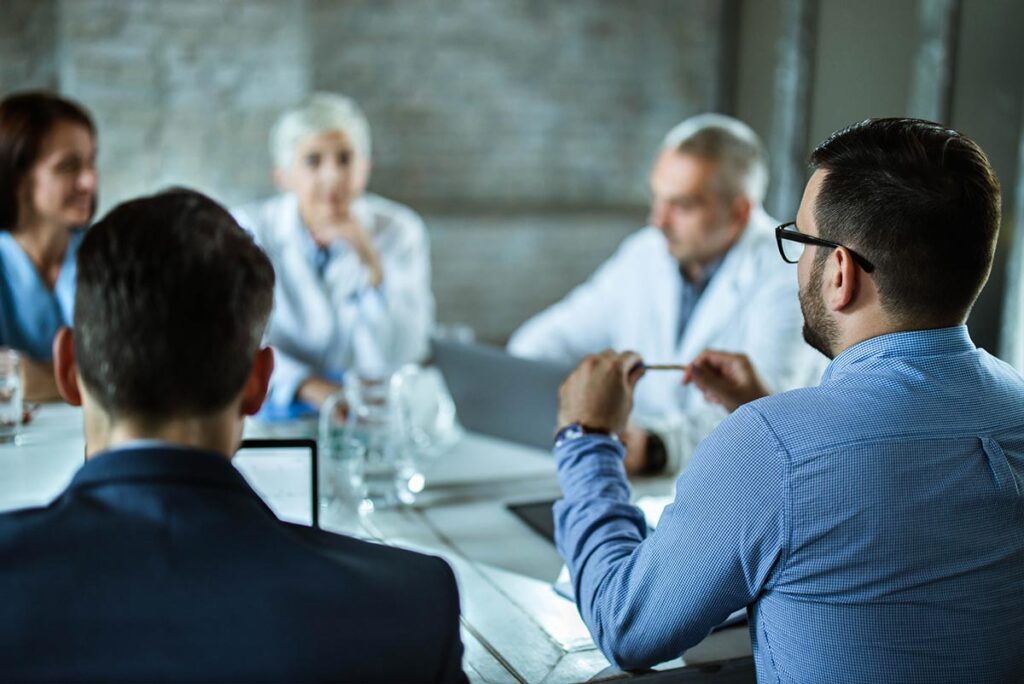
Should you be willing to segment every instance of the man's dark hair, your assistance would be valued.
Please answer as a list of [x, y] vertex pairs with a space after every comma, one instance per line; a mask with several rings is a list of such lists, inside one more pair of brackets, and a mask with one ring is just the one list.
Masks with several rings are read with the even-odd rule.
[[18, 219], [18, 196], [25, 178], [39, 157], [44, 139], [58, 123], [66, 122], [81, 125], [95, 137], [95, 126], [89, 114], [77, 103], [50, 93], [39, 91], [28, 91], [10, 95], [0, 100], [0, 229], [8, 230], [14, 227]]
[[816, 201], [815, 216], [820, 237], [839, 242], [862, 254], [877, 267], [871, 276], [879, 289], [882, 306], [898, 322], [926, 327], [959, 323], [965, 319], [990, 274], [1000, 222], [1000, 185], [982, 149], [968, 137], [933, 122], [904, 118], [866, 120], [835, 133], [815, 149], [810, 158], [812, 167], [828, 171]]
[[260, 344], [272, 306], [274, 273], [269, 259], [223, 207], [196, 191], [176, 189], [120, 204], [89, 230], [78, 251], [74, 330], [74, 348], [79, 371], [89, 393], [112, 415], [161, 422], [170, 418], [205, 415], [223, 408], [240, 392], [251, 369], [253, 357]]

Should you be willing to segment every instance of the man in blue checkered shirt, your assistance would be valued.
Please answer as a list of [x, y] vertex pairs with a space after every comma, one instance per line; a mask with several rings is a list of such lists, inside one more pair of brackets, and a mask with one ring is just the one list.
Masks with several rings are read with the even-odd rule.
[[586, 359], [562, 387], [559, 436], [555, 450], [564, 498], [555, 507], [557, 544], [570, 569], [581, 613], [603, 653], [623, 668], [641, 668], [679, 656], [735, 609], [747, 606], [759, 682], [1004, 682], [1024, 679], [1024, 379], [1008, 366], [973, 345], [964, 322], [991, 269], [1000, 218], [998, 182], [981, 148], [961, 134], [918, 119], [868, 120], [832, 135], [811, 154], [812, 173], [795, 222], [776, 229], [781, 255], [796, 266], [807, 341], [833, 360], [819, 386], [768, 397], [746, 358], [709, 351], [694, 360], [684, 378], [735, 412], [698, 448], [655, 532], [648, 534], [641, 512], [631, 505], [617, 433], [626, 424], [633, 387], [645, 372], [636, 354], [608, 352]]

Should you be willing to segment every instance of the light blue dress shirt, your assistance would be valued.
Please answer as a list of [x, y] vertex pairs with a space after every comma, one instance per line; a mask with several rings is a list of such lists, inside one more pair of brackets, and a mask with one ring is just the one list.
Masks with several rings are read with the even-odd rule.
[[74, 306], [77, 252], [85, 230], [72, 231], [67, 251], [55, 286], [52, 292], [45, 284], [28, 256], [8, 231], [0, 229], [0, 346], [10, 347], [25, 353], [34, 359], [48, 361], [52, 359], [52, 343], [58, 329], [72, 324]]
[[680, 267], [681, 288], [680, 293], [680, 302], [676, 338], [678, 345], [681, 341], [687, 325], [698, 302], [714, 276], [719, 269], [725, 257], [723, 257], [706, 266], [702, 279], [696, 282], [691, 281], [684, 273], [682, 267]]
[[703, 442], [677, 483], [676, 501], [666, 509], [655, 532], [647, 534], [642, 513], [630, 504], [620, 444], [594, 435], [565, 443], [555, 450], [564, 499], [555, 505], [556, 541], [569, 567], [582, 616], [603, 652], [623, 668], [643, 667], [675, 657], [699, 641], [730, 612], [747, 605], [759, 682], [1019, 682], [1024, 666], [1024, 382], [1014, 369], [973, 346], [965, 327], [882, 335], [847, 349], [830, 364], [819, 386], [775, 395], [741, 407]]

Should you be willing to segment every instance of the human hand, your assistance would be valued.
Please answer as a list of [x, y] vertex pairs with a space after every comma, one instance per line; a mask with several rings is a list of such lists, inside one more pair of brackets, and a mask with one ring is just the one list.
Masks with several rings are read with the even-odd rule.
[[690, 362], [684, 374], [683, 384], [693, 383], [700, 389], [708, 402], [721, 405], [731, 412], [746, 403], [770, 395], [771, 391], [767, 387], [746, 355], [712, 350], [705, 350]]
[[309, 229], [316, 244], [321, 247], [326, 247], [339, 240], [347, 242], [370, 273], [370, 283], [372, 287], [378, 287], [382, 281], [383, 275], [379, 255], [362, 224], [354, 217], [349, 212], [342, 216], [323, 221], [315, 228]]
[[57, 387], [53, 364], [50, 362], [34, 360], [25, 354], [20, 354], [20, 361], [21, 367], [22, 395], [24, 400], [32, 402], [49, 402], [58, 401], [62, 398]]
[[560, 428], [572, 423], [577, 423], [588, 428], [618, 434], [624, 432], [632, 406], [633, 387], [644, 373], [640, 356], [632, 352], [618, 353], [607, 349], [602, 353], [586, 357], [560, 387], [558, 422]]
[[[300, 400], [317, 408], [321, 408], [328, 398], [342, 389], [341, 385], [329, 381], [321, 377], [311, 376], [301, 383], [296, 393], [296, 397]], [[346, 402], [340, 402], [336, 407], [337, 414], [334, 418], [343, 423], [347, 416], [347, 406]]]

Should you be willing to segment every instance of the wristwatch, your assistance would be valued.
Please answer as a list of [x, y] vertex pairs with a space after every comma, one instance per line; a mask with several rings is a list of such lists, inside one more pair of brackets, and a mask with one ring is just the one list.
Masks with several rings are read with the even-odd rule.
[[608, 437], [620, 443], [621, 441], [618, 435], [603, 428], [595, 428], [589, 427], [577, 422], [573, 422], [564, 426], [556, 433], [554, 443], [555, 449], [568, 442], [578, 439], [586, 435], [600, 435]]

